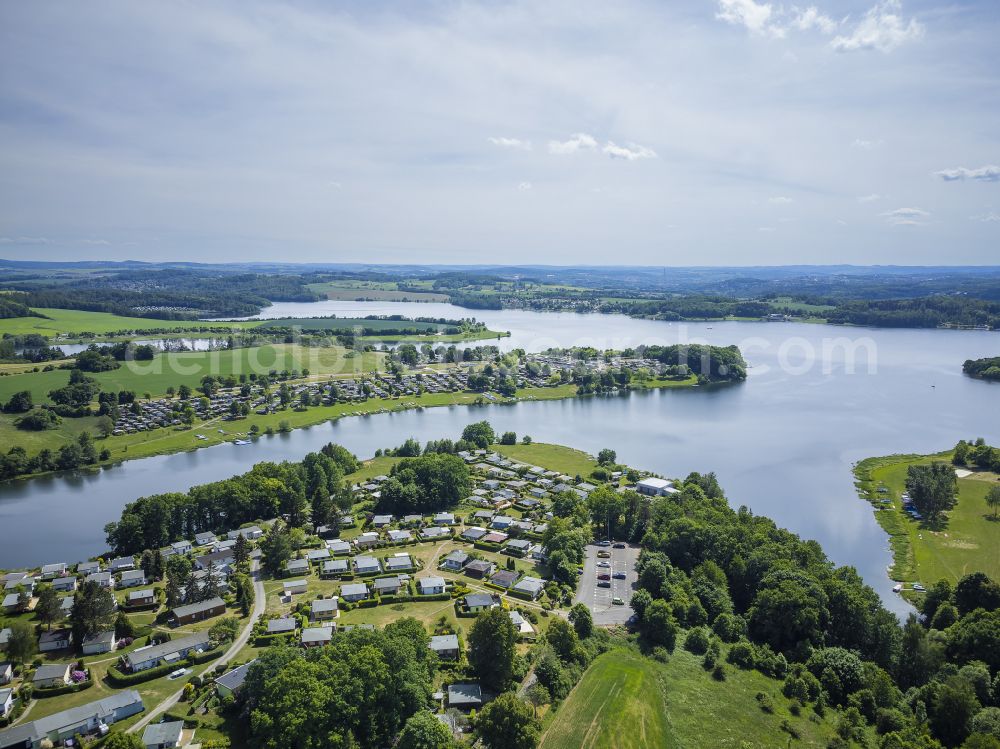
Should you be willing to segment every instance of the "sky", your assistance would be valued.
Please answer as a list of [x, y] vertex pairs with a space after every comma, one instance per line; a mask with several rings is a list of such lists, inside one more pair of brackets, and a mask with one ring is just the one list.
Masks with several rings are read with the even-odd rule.
[[452, 2], [186, 2], [0, 1], [0, 257], [17, 259], [698, 265], [769, 265], [791, 263], [996, 264], [1000, 254], [1000, 3], [992, 0], [819, 0], [813, 5], [743, 0]]

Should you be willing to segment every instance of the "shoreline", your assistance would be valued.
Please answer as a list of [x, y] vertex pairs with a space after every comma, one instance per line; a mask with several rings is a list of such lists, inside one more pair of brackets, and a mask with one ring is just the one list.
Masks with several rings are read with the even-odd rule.
[[[128, 461], [193, 451], [245, 439], [256, 440], [266, 436], [269, 427], [276, 435], [343, 418], [447, 406], [506, 405], [522, 402], [591, 397], [599, 395], [594, 393], [578, 395], [575, 383], [553, 387], [520, 389], [514, 397], [507, 398], [493, 393], [464, 392], [426, 394], [392, 399], [371, 399], [357, 403], [345, 403], [328, 406], [314, 406], [300, 412], [293, 409], [262, 415], [254, 414], [236, 421], [229, 421], [218, 418], [201, 422], [183, 430], [159, 430], [128, 435], [95, 439], [94, 444], [99, 449], [106, 447], [112, 451], [110, 459], [66, 472], [57, 470], [22, 475], [2, 481], [0, 485], [30, 481], [38, 478], [85, 473], [93, 474]], [[650, 390], [700, 388], [696, 375], [682, 380], [660, 380], [624, 391], [618, 395]], [[240, 426], [239, 431], [218, 432], [220, 425]], [[249, 427], [255, 424], [261, 429], [256, 436], [249, 436]], [[715, 381], [704, 387], [734, 384], [724, 381]], [[206, 440], [196, 440], [200, 430], [206, 430]], [[280, 430], [280, 422], [288, 422], [289, 430]]]

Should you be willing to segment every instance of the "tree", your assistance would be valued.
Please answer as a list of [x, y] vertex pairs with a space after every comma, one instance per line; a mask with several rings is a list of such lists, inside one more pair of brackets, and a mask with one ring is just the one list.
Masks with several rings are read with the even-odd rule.
[[192, 569], [190, 560], [181, 555], [169, 556], [166, 562], [166, 583], [165, 587], [167, 607], [172, 609], [185, 602], [182, 590], [187, 593], [191, 587], [191, 575]]
[[395, 746], [396, 749], [452, 749], [455, 745], [450, 729], [427, 710], [422, 710], [411, 716], [406, 722]]
[[249, 570], [250, 562], [250, 553], [249, 544], [246, 538], [243, 534], [238, 534], [234, 548], [234, 565], [237, 569], [245, 572]]
[[611, 449], [606, 448], [599, 451], [597, 459], [598, 464], [604, 466], [612, 465], [616, 463], [617, 459], [616, 451]]
[[238, 618], [232, 616], [228, 616], [220, 619], [213, 624], [209, 630], [209, 634], [212, 640], [216, 642], [230, 642], [236, 639], [239, 634], [240, 628], [240, 623]]
[[945, 511], [950, 510], [957, 502], [957, 479], [952, 466], [942, 462], [936, 462], [929, 465], [912, 465], [908, 467], [906, 483], [907, 490], [917, 510], [931, 522], [938, 522]]
[[678, 627], [674, 620], [670, 606], [663, 599], [655, 599], [646, 607], [642, 619], [642, 631], [645, 637], [652, 643], [663, 646], [672, 651], [676, 643]]
[[287, 527], [280, 521], [276, 521], [268, 530], [261, 542], [262, 562], [265, 569], [273, 575], [279, 574], [287, 561], [291, 558], [292, 549]]
[[102, 437], [107, 437], [112, 434], [114, 427], [114, 421], [109, 415], [102, 415], [97, 418], [96, 425], [98, 431]]
[[8, 639], [6, 655], [9, 659], [18, 664], [24, 664], [29, 662], [37, 652], [37, 639], [34, 627], [22, 619], [14, 619], [9, 625], [11, 631]]
[[501, 437], [499, 441], [500, 445], [513, 445], [517, 443], [517, 437], [515, 432], [511, 431], [506, 431]]
[[498, 691], [502, 690], [512, 678], [517, 633], [507, 612], [501, 608], [497, 607], [479, 614], [469, 633], [469, 662], [485, 687]]
[[31, 392], [27, 390], [14, 393], [4, 406], [2, 410], [6, 413], [24, 413], [31, 410], [33, 403]]
[[311, 506], [312, 522], [315, 529], [327, 523], [333, 508], [333, 504], [329, 493], [326, 487], [317, 485], [312, 495], [311, 502]]
[[981, 571], [962, 576], [956, 587], [954, 596], [955, 604], [960, 614], [964, 615], [978, 608], [983, 608], [990, 611], [1000, 608], [1000, 586]]
[[540, 725], [534, 715], [533, 708], [512, 692], [505, 692], [483, 708], [476, 721], [476, 733], [489, 749], [535, 749], [540, 736]]
[[121, 732], [111, 734], [103, 744], [103, 749], [145, 749], [145, 746], [138, 734]]
[[56, 621], [61, 617], [61, 608], [59, 599], [55, 591], [51, 585], [44, 585], [39, 587], [37, 594], [37, 602], [35, 608], [36, 615], [41, 622], [46, 625], [48, 630], [51, 630], [51, 624]]
[[570, 662], [576, 660], [579, 648], [578, 638], [573, 626], [564, 619], [556, 617], [550, 624], [545, 636], [547, 641], [563, 662]]
[[948, 746], [959, 746], [969, 733], [971, 720], [981, 706], [971, 685], [960, 676], [952, 676], [938, 689], [931, 706], [931, 726], [935, 736]]
[[484, 449], [496, 441], [496, 437], [493, 428], [486, 420], [470, 424], [465, 427], [462, 433], [461, 439], [473, 443], [480, 449]]
[[80, 648], [85, 638], [99, 633], [114, 629], [116, 615], [116, 602], [114, 596], [110, 590], [102, 587], [95, 582], [85, 582], [74, 596], [74, 602], [70, 615], [70, 622], [76, 647]]
[[987, 493], [985, 499], [987, 506], [991, 508], [993, 512], [993, 518], [997, 520], [998, 514], [998, 509], [1000, 509], [1000, 485], [992, 486]]
[[593, 631], [593, 618], [590, 610], [584, 603], [579, 603], [574, 605], [569, 614], [569, 620], [573, 625], [577, 635], [580, 639], [584, 639], [590, 636]]
[[115, 621], [115, 638], [120, 640], [121, 638], [134, 637], [135, 632], [135, 628], [131, 620], [123, 611], [119, 611]]

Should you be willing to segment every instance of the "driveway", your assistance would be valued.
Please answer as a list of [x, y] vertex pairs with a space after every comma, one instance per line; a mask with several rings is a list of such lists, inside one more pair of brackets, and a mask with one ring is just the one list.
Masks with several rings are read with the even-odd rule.
[[[226, 663], [238, 654], [241, 649], [246, 645], [252, 632], [254, 623], [262, 616], [266, 604], [264, 587], [260, 577], [260, 572], [258, 563], [254, 561], [251, 573], [255, 592], [255, 602], [248, 623], [221, 658], [213, 661], [201, 673], [205, 672], [213, 668], [215, 663]], [[131, 733], [139, 732], [178, 702], [183, 692], [183, 687], [154, 707], [149, 709], [142, 719], [127, 730]]]
[[[638, 580], [635, 566], [639, 553], [639, 547], [635, 545], [627, 545], [625, 549], [616, 549], [612, 547], [600, 547], [592, 543], [585, 548], [585, 559], [583, 573], [580, 577], [578, 590], [574, 603], [582, 602], [590, 608], [596, 625], [603, 626], [625, 623], [633, 614], [629, 605]], [[625, 572], [625, 579], [616, 579], [612, 577], [610, 588], [597, 587], [597, 575], [601, 573], [611, 573]], [[614, 597], [619, 597], [625, 601], [625, 606], [616, 606], [611, 603]], [[598, 551], [607, 551], [612, 557], [603, 559], [597, 557]], [[609, 562], [611, 567], [598, 567], [599, 562]]]

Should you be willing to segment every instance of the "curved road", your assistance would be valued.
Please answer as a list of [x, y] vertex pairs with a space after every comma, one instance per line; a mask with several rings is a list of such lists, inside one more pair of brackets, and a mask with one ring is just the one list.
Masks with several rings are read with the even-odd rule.
[[[254, 586], [255, 596], [254, 606], [247, 624], [245, 628], [223, 655], [213, 663], [226, 662], [236, 655], [247, 643], [251, 634], [254, 624], [263, 614], [266, 602], [263, 584], [260, 578], [259, 565], [255, 561], [251, 574]], [[126, 731], [132, 733], [140, 731], [157, 717], [165, 712], [178, 702], [183, 692], [183, 687], [146, 712], [143, 718]]]

